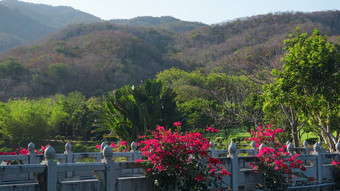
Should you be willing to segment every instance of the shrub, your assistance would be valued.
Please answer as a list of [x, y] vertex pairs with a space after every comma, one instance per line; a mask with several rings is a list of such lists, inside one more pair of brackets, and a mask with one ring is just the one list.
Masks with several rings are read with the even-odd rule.
[[211, 187], [214, 188], [218, 188], [221, 182], [222, 176], [229, 175], [231, 174], [218, 164], [222, 163], [217, 159], [209, 156], [206, 151], [210, 145], [207, 139], [205, 138], [199, 133], [190, 132], [180, 133], [176, 131], [171, 133], [171, 129], [166, 131], [163, 126], [158, 126], [156, 131], [153, 134], [154, 137], [141, 142], [141, 144], [145, 145], [141, 150], [143, 154], [147, 159], [145, 160], [137, 160], [146, 166], [147, 175], [155, 184], [164, 189], [167, 190], [173, 186], [177, 186], [182, 190], [206, 190]]

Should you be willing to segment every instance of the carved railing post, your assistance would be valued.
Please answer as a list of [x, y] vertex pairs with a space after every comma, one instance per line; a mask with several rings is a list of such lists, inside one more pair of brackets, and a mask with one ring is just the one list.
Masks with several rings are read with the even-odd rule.
[[267, 146], [263, 143], [262, 143], [259, 148], [259, 150], [260, 150], [265, 147]]
[[257, 155], [256, 143], [253, 141], [252, 140], [251, 145], [253, 151], [252, 154], [253, 156]]
[[232, 141], [228, 148], [229, 156], [231, 159], [231, 182], [232, 190], [234, 191], [238, 191], [239, 182], [238, 177], [239, 179], [239, 173], [238, 158], [238, 154], [236, 145], [234, 141]]
[[314, 154], [316, 157], [316, 166], [315, 164], [317, 175], [316, 173], [317, 177], [316, 175], [319, 184], [320, 183], [322, 182], [322, 172], [323, 162], [321, 150], [320, 144], [318, 141], [316, 144], [315, 142], [314, 149]]
[[308, 141], [307, 143], [306, 139], [303, 143], [303, 146], [305, 150], [305, 155], [309, 155]]
[[[68, 141], [65, 145], [65, 149], [64, 153], [66, 156], [66, 163], [69, 164], [67, 163], [71, 163], [75, 162], [73, 160], [74, 158], [73, 153], [71, 149], [72, 147], [71, 143]], [[72, 172], [67, 172], [66, 177], [68, 178], [72, 177]]]
[[[132, 157], [131, 161], [136, 161], [138, 159], [142, 159], [142, 153], [137, 150], [137, 143], [133, 141], [131, 144], [131, 150], [130, 152], [132, 153]], [[132, 169], [132, 173], [137, 173], [140, 171], [137, 169]]]
[[35, 144], [32, 142], [31, 141], [28, 145], [28, 150], [29, 160], [29, 164], [38, 164], [38, 163], [35, 150]]
[[218, 157], [216, 156], [215, 145], [213, 141], [210, 141], [209, 145], [210, 143], [210, 153], [211, 151], [210, 156], [213, 157]]
[[119, 175], [116, 168], [115, 163], [113, 159], [113, 152], [112, 148], [108, 145], [106, 145], [103, 150], [102, 153], [103, 153], [103, 157], [102, 162], [105, 163], [105, 191], [115, 191], [115, 186]]
[[46, 181], [47, 191], [57, 191], [57, 163], [54, 161], [55, 157], [55, 150], [52, 146], [48, 146], [44, 153], [45, 160], [44, 163], [46, 164], [47, 168], [47, 174]]
[[[37, 164], [40, 162], [38, 162], [35, 150], [35, 144], [32, 142], [31, 141], [28, 145], [28, 156], [29, 158], [28, 163], [31, 164]], [[30, 179], [33, 179], [34, 177], [32, 173], [30, 173], [29, 176]]]
[[101, 151], [102, 153], [104, 149], [107, 144], [105, 143], [107, 142], [102, 142], [101, 145]]
[[295, 148], [294, 145], [290, 142], [288, 142], [287, 147], [287, 151], [291, 156], [294, 155]]

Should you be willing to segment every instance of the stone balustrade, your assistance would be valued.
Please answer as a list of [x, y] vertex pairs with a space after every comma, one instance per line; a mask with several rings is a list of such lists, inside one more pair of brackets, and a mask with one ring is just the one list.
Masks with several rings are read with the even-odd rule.
[[[68, 142], [65, 146], [65, 150], [63, 154], [56, 154], [52, 145], [45, 150], [44, 155], [34, 152], [35, 146], [32, 142], [28, 146], [28, 155], [0, 155], [0, 161], [20, 160], [23, 165], [0, 166], [0, 190], [28, 190], [66, 191], [71, 190], [101, 190], [105, 191], [122, 190], [130, 191], [153, 190], [153, 186], [148, 183], [140, 172], [140, 166], [132, 162], [142, 157], [141, 152], [137, 151], [137, 147], [136, 143], [132, 143], [130, 152], [113, 152], [111, 147], [103, 142], [101, 146], [101, 152], [91, 153], [72, 153], [72, 145]], [[230, 144], [227, 150], [216, 150], [212, 141], [210, 152], [211, 157], [218, 157], [222, 163], [232, 175], [223, 178], [224, 182], [224, 187], [231, 187], [233, 191], [242, 190], [242, 188], [255, 188], [256, 184], [264, 182], [261, 174], [255, 172], [249, 165], [256, 157], [258, 150], [267, 146], [263, 144], [257, 149], [254, 142], [251, 143], [251, 149], [238, 149], [234, 141]], [[333, 186], [333, 182], [332, 167], [331, 163], [333, 159], [340, 160], [340, 143], [336, 144], [337, 150], [333, 153], [327, 152], [321, 147], [320, 143], [316, 143], [313, 148], [308, 148], [306, 141], [303, 148], [294, 148], [294, 144], [287, 142], [287, 150], [290, 154], [299, 153], [300, 155], [299, 159], [304, 161], [306, 168], [305, 175], [308, 177], [313, 177], [317, 179], [317, 184], [309, 186]], [[94, 158], [98, 162], [82, 163], [77, 162], [83, 158]], [[128, 162], [115, 162], [114, 157], [123, 157], [127, 158]], [[306, 181], [306, 178], [300, 178], [294, 181]], [[294, 187], [289, 189], [298, 189], [298, 184]], [[141, 176], [136, 177], [137, 173]], [[125, 173], [124, 177], [121, 176]]]

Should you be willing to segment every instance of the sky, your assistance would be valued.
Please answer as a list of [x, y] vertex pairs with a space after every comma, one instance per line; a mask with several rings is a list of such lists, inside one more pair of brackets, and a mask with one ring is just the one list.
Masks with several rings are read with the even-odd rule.
[[91, 14], [104, 20], [117, 19], [128, 19], [140, 16], [153, 16], [157, 17], [162, 16], [172, 16], [185, 21], [195, 21], [210, 24], [215, 24], [232, 20], [239, 18], [252, 16], [262, 14], [290, 11], [308, 12], [330, 10], [340, 10], [340, 0], [20, 0], [26, 2], [46, 4], [56, 6], [62, 5], [65, 6], [70, 6], [74, 8]]

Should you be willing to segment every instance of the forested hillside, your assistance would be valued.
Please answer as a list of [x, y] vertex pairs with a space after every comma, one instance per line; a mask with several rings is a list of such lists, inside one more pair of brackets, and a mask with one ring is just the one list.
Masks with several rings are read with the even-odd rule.
[[27, 3], [15, 0], [2, 0], [0, 3], [0, 52], [16, 46], [31, 42], [51, 33], [57, 31], [57, 30], [70, 24], [83, 23], [99, 22], [101, 19], [92, 15], [74, 9], [70, 7], [56, 7], [47, 5]]
[[[217, 71], [229, 74], [244, 74], [261, 83], [270, 79], [269, 74], [272, 68], [280, 67], [279, 59], [283, 56], [282, 41], [287, 38], [289, 33], [295, 33], [295, 28], [299, 27], [301, 32], [311, 33], [315, 27], [328, 36], [331, 40], [336, 41], [340, 33], [340, 11], [329, 11], [327, 12], [303, 13], [281, 13], [256, 16], [211, 26], [202, 26], [190, 31], [179, 33], [165, 28], [122, 25], [115, 25], [108, 22], [71, 25], [53, 34], [39, 44], [28, 47], [23, 47], [14, 49], [0, 57], [0, 98], [4, 101], [11, 97], [26, 97], [33, 98], [53, 95], [57, 93], [66, 94], [77, 90], [88, 96], [98, 96], [111, 90], [119, 88], [127, 84], [139, 84], [142, 79], [154, 78], [157, 73], [172, 67], [177, 67], [188, 71], [199, 70], [203, 72]], [[167, 17], [173, 23], [171, 18]]]
[[113, 24], [122, 25], [139, 26], [154, 27], [160, 29], [168, 30], [174, 32], [178, 32], [180, 33], [196, 29], [197, 27], [206, 26], [205, 24], [197, 22], [192, 22], [182, 21], [173, 17], [167, 16], [157, 17], [145, 16], [143, 17], [138, 17], [131, 19], [118, 19], [110, 20], [109, 22]]

